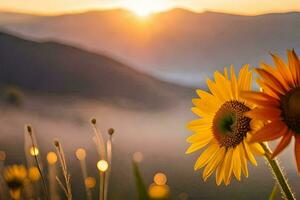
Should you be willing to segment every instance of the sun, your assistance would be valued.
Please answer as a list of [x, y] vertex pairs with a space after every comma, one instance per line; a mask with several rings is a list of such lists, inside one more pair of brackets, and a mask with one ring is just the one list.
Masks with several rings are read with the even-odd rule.
[[163, 11], [168, 9], [168, 7], [163, 1], [155, 0], [132, 0], [130, 1], [126, 1], [125, 5], [123, 6], [127, 9], [131, 11], [136, 15], [140, 17], [145, 17], [157, 12]]
[[149, 15], [153, 13], [155, 11], [150, 8], [144, 7], [134, 7], [130, 9], [132, 10], [130, 11], [132, 11], [137, 15], [141, 17], [144, 17]]

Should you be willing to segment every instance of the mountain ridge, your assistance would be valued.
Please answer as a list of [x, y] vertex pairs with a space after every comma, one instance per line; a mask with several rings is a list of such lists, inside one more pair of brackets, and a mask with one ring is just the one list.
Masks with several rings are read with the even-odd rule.
[[[61, 13], [47, 14], [36, 13], [24, 12], [16, 12], [12, 11], [0, 10], [0, 14], [19, 15], [29, 16], [42, 17], [56, 17], [68, 15], [77, 15], [93, 13], [99, 13], [120, 12], [129, 13], [133, 15], [134, 15], [134, 13], [128, 9], [122, 8], [114, 8], [110, 9], [92, 9], [80, 11], [81, 10], [75, 11]], [[287, 14], [300, 13], [300, 11], [296, 10], [277, 12], [272, 12], [253, 14], [233, 13], [229, 12], [212, 10], [209, 9], [205, 10], [199, 12], [184, 8], [177, 7], [163, 11], [155, 12], [149, 15], [155, 15], [165, 13], [170, 13], [174, 12], [179, 13], [187, 13], [199, 15], [211, 13], [212, 14], [222, 14], [227, 15], [252, 17], [259, 16], [279, 14]]]
[[[268, 52], [278, 52], [282, 55], [286, 49], [293, 48], [297, 50], [300, 46], [300, 12], [268, 14], [250, 16], [213, 12], [195, 13], [182, 9], [176, 9], [169, 11], [155, 14], [145, 18], [139, 18], [128, 11], [120, 10], [99, 12], [93, 11], [84, 13], [42, 18], [38, 21], [21, 24], [12, 24], [1, 27], [17, 35], [39, 41], [52, 40], [86, 49], [90, 51], [107, 55], [135, 67], [139, 70], [161, 79], [174, 82], [179, 84], [196, 85], [206, 76], [215, 70], [220, 70], [225, 66], [234, 65], [238, 67], [247, 63], [255, 66], [262, 60], [268, 59]], [[198, 79], [195, 74], [199, 74]]]
[[67, 95], [66, 94], [76, 95], [90, 98], [98, 98], [112, 103], [119, 104], [123, 102], [128, 103], [124, 106], [152, 108], [158, 108], [166, 106], [168, 103], [172, 104], [171, 99], [177, 96], [179, 99], [181, 93], [183, 97], [190, 92], [190, 89], [178, 86], [161, 81], [141, 72], [139, 72], [111, 58], [72, 47], [54, 42], [40, 42], [40, 43], [22, 39], [8, 34], [0, 32], [0, 83], [7, 85], [16, 85], [26, 89], [42, 92]]

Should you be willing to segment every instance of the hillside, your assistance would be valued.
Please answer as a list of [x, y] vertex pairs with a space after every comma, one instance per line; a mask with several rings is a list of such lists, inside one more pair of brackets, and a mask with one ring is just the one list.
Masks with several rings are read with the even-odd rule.
[[136, 71], [121, 63], [106, 56], [100, 55], [57, 43], [51, 42], [38, 43], [18, 38], [4, 33], [0, 33], [0, 83], [10, 85], [16, 85], [26, 89], [40, 92], [76, 95], [87, 97], [95, 97], [113, 103], [124, 104], [139, 107], [151, 108], [164, 106], [171, 101], [174, 97], [183, 94], [189, 93], [189, 89], [173, 85], [160, 81], [149, 76]]
[[220, 69], [227, 65], [234, 64], [239, 66], [246, 63], [256, 65], [263, 59], [267, 58], [270, 51], [283, 54], [287, 48], [300, 48], [300, 12], [277, 13], [253, 16], [246, 16], [212, 12], [196, 13], [181, 9], [175, 9], [162, 13], [158, 13], [147, 18], [139, 18], [127, 11], [121, 10], [92, 11], [83, 13], [46, 17], [28, 23], [7, 25], [5, 28], [23, 36], [39, 40], [52, 39], [101, 53], [104, 52], [112, 57], [157, 76], [179, 82], [183, 82], [197, 86], [202, 79], [214, 69]]

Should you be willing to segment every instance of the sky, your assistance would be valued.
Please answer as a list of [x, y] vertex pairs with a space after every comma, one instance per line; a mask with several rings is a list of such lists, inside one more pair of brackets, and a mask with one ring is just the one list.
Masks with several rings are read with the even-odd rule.
[[137, 14], [144, 15], [155, 12], [165, 11], [177, 7], [189, 9], [193, 11], [200, 12], [207, 10], [250, 15], [275, 12], [300, 11], [300, 0], [0, 0], [0, 10], [3, 11], [20, 12], [50, 15], [73, 12], [79, 12], [89, 10], [101, 9], [124, 8], [131, 10]]

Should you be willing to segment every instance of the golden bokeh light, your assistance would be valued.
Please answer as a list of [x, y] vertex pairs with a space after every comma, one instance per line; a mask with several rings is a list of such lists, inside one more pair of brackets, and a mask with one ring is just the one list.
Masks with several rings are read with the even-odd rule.
[[77, 159], [80, 160], [84, 160], [86, 157], [86, 153], [85, 149], [81, 148], [77, 149], [75, 154]]
[[154, 183], [158, 185], [165, 185], [167, 182], [167, 178], [165, 174], [163, 173], [156, 173], [154, 177]]
[[96, 182], [95, 178], [91, 177], [87, 177], [84, 182], [85, 182], [85, 186], [90, 189], [95, 187], [96, 183]]
[[133, 155], [133, 161], [137, 163], [139, 163], [143, 161], [143, 157], [144, 158], [142, 153], [140, 152], [135, 152]]
[[97, 166], [98, 170], [102, 172], [103, 172], [107, 171], [108, 167], [108, 165], [107, 161], [103, 160], [99, 160], [101, 161], [98, 161]]
[[158, 185], [154, 183], [155, 184], [151, 184], [148, 190], [148, 192], [149, 196], [153, 199], [166, 199], [168, 198], [170, 194], [170, 190], [168, 185]]
[[32, 181], [38, 181], [41, 177], [40, 173], [37, 167], [31, 167], [30, 169], [29, 167], [28, 174], [28, 178]]
[[57, 161], [57, 156], [55, 152], [49, 152], [47, 155], [47, 160], [49, 164], [55, 164]]
[[36, 156], [39, 155], [39, 149], [36, 147], [31, 147], [30, 149], [30, 153], [32, 156]]

